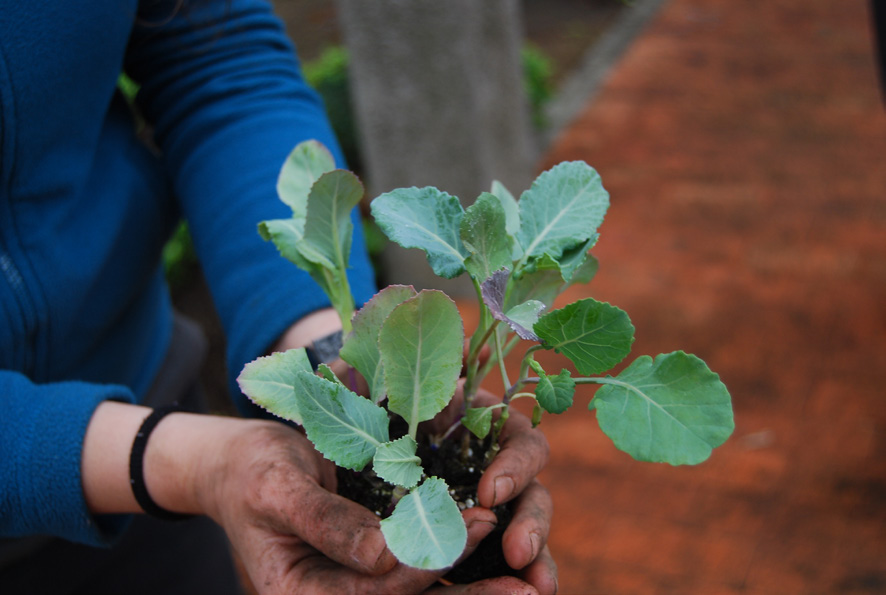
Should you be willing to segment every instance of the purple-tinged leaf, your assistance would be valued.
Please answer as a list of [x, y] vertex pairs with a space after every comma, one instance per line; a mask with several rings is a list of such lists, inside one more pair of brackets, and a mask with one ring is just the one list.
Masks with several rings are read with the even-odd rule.
[[539, 337], [530, 329], [539, 318], [540, 313], [547, 307], [541, 301], [531, 300], [517, 305], [505, 312], [503, 308], [507, 284], [510, 273], [505, 268], [496, 272], [481, 284], [481, 294], [486, 305], [495, 319], [505, 323], [519, 335], [524, 340], [540, 341]]

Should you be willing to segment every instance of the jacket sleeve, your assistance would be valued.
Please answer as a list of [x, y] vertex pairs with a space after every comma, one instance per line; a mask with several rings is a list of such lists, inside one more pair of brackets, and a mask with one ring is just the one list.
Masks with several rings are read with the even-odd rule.
[[133, 402], [133, 396], [127, 388], [114, 385], [98, 385], [79, 382], [65, 382], [37, 385], [19, 373], [0, 370], [0, 402], [3, 412], [0, 416], [0, 535], [7, 537], [34, 535], [52, 535], [92, 545], [109, 545], [121, 534], [130, 515], [92, 515], [87, 508], [81, 485], [81, 458], [83, 438], [90, 419], [97, 405], [106, 399]]
[[[131, 39], [125, 69], [141, 86], [137, 101], [154, 130], [155, 140], [162, 152], [173, 189], [190, 224], [198, 254], [226, 333], [229, 385], [240, 406], [245, 402], [234, 380], [245, 363], [262, 354], [287, 327], [306, 314], [328, 305], [328, 301], [310, 277], [279, 256], [272, 244], [262, 241], [256, 230], [259, 221], [289, 216], [290, 212], [276, 197], [276, 179], [287, 155], [299, 141], [316, 138], [332, 151], [340, 167], [345, 164], [320, 100], [302, 78], [297, 58], [281, 24], [265, 0], [231, 0], [186, 3], [184, 10], [174, 13], [173, 2], [145, 2], [153, 11], [142, 14]], [[356, 211], [349, 278], [357, 304], [364, 302], [374, 293], [374, 280]]]

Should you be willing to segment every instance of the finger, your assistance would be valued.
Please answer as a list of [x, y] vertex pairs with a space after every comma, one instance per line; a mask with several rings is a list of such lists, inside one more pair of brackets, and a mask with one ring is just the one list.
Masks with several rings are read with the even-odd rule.
[[541, 551], [535, 561], [526, 568], [522, 574], [522, 578], [536, 588], [540, 595], [553, 595], [557, 593], [558, 589], [558, 577], [557, 566], [553, 559], [547, 546], [545, 546]]
[[510, 500], [522, 491], [534, 478], [547, 462], [549, 454], [548, 441], [540, 430], [532, 428], [530, 420], [512, 408], [502, 433], [502, 449], [483, 474], [478, 486], [478, 498], [481, 505], [490, 508]]
[[358, 571], [373, 574], [381, 574], [390, 570], [396, 565], [396, 559], [386, 547], [384, 537], [380, 529], [379, 519], [365, 507], [328, 491], [313, 481], [303, 481], [300, 490], [290, 496], [290, 505], [288, 509], [292, 526], [289, 530], [304, 539], [312, 546], [336, 562]]
[[519, 497], [513, 508], [514, 515], [502, 538], [502, 545], [506, 561], [512, 568], [521, 569], [533, 562], [545, 547], [550, 528], [553, 509], [551, 498], [546, 488], [535, 479]]
[[[318, 553], [306, 555], [302, 551], [298, 560], [290, 566], [287, 576], [281, 580], [280, 584], [296, 587], [299, 593], [358, 593], [362, 595], [402, 593], [419, 593], [434, 583], [449, 570], [422, 570], [399, 564], [385, 574], [373, 577], [350, 569], [344, 568]], [[479, 543], [495, 528], [496, 518], [493, 512], [479, 507], [463, 512], [468, 534], [466, 547], [458, 562], [471, 555]]]

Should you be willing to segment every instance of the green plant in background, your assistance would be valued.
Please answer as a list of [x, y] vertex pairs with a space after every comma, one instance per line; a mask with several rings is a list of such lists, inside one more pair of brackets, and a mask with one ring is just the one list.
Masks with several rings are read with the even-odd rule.
[[303, 71], [307, 83], [316, 90], [323, 100], [329, 118], [349, 167], [355, 171], [362, 171], [363, 161], [360, 154], [359, 143], [359, 135], [352, 107], [348, 69], [348, 53], [343, 47], [335, 46], [327, 49], [317, 59], [304, 64]]
[[173, 234], [164, 246], [162, 253], [162, 261], [167, 282], [171, 288], [175, 289], [183, 286], [187, 281], [191, 279], [194, 268], [198, 266], [198, 261], [189, 230], [186, 222], [180, 221]]
[[526, 45], [522, 50], [522, 56], [524, 75], [524, 84], [531, 111], [532, 124], [540, 131], [546, 128], [548, 124], [545, 114], [545, 106], [554, 96], [554, 86], [553, 82], [554, 68], [553, 63], [541, 49], [533, 45]]
[[[351, 228], [348, 212], [360, 199], [360, 182], [351, 172], [335, 169], [331, 155], [315, 141], [297, 146], [282, 168], [278, 189], [293, 217], [260, 223], [261, 236], [274, 242], [281, 254], [317, 279], [340, 314], [345, 335], [341, 358], [368, 381], [368, 396], [360, 396], [323, 365], [315, 375], [302, 348], [274, 354], [247, 364], [238, 379], [243, 392], [266, 410], [302, 425], [318, 451], [341, 467], [378, 476], [390, 485], [391, 514], [380, 523], [389, 548], [404, 564], [435, 570], [452, 565], [464, 549], [467, 531], [445, 480], [426, 473], [426, 463], [417, 455], [419, 442], [439, 447], [448, 440], [461, 440], [463, 457], [468, 458], [468, 433], [457, 439], [455, 430], [462, 425], [488, 445], [485, 465], [498, 453], [498, 440], [512, 401], [523, 398], [535, 400], [533, 423], [538, 424], [545, 413], [558, 414], [572, 407], [577, 384], [600, 385], [588, 406], [614, 445], [638, 460], [682, 464], [699, 464], [734, 431], [731, 402], [727, 388], [700, 358], [678, 351], [653, 357], [642, 355], [616, 376], [604, 375], [629, 355], [635, 331], [625, 311], [588, 297], [549, 312], [556, 297], [571, 285], [590, 282], [598, 266], [591, 253], [610, 200], [596, 171], [583, 162], [564, 162], [541, 174], [518, 201], [498, 182], [465, 210], [457, 198], [432, 187], [397, 189], [377, 197], [370, 206], [376, 222], [389, 238], [404, 247], [423, 249], [434, 272], [448, 279], [467, 273], [475, 285], [481, 319], [463, 358], [464, 326], [455, 303], [442, 292], [395, 285], [384, 288], [356, 313], [345, 276]], [[466, 371], [460, 420], [450, 429], [426, 435], [418, 426], [441, 412], [454, 396], [463, 365]], [[499, 404], [474, 404], [483, 377], [497, 369], [506, 389]], [[533, 356], [541, 350], [555, 351], [570, 360], [578, 375], [564, 368], [550, 374]], [[516, 377], [510, 378], [503, 357], [519, 345], [526, 346]], [[479, 356], [485, 345], [491, 346], [492, 357], [483, 366]], [[395, 421], [406, 428], [394, 433]]]

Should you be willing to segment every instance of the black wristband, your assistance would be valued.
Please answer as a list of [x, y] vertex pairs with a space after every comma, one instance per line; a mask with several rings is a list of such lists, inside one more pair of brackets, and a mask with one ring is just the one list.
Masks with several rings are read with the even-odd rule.
[[305, 348], [306, 354], [311, 365], [315, 371], [321, 363], [328, 363], [333, 361], [338, 358], [343, 342], [343, 335], [341, 330], [338, 330], [314, 341], [311, 346]]
[[146, 514], [163, 520], [176, 521], [185, 520], [193, 517], [194, 515], [178, 513], [166, 510], [155, 503], [148, 491], [144, 480], [143, 461], [146, 446], [151, 433], [163, 418], [167, 415], [182, 410], [177, 406], [156, 408], [142, 423], [133, 441], [129, 462], [130, 484], [136, 501]]

